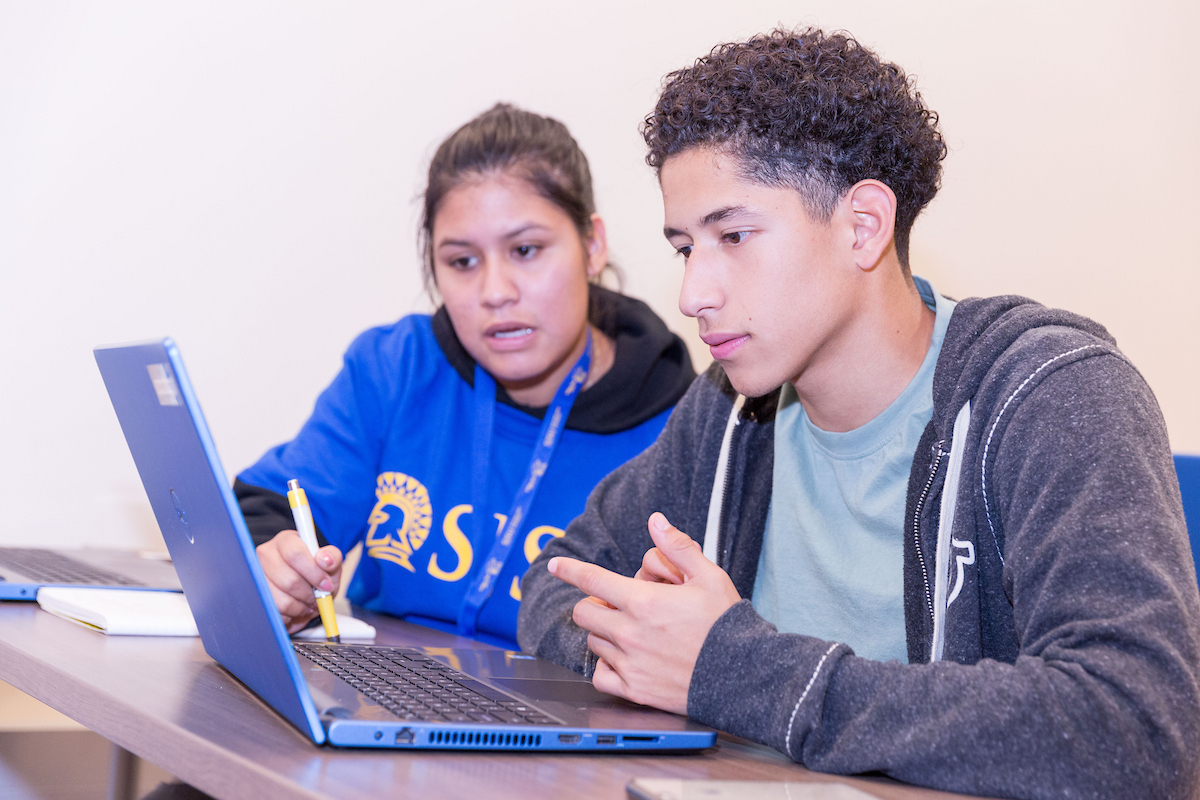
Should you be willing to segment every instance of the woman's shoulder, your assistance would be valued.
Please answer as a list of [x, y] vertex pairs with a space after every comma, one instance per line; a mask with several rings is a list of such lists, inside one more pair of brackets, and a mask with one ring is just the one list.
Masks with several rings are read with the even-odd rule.
[[432, 330], [431, 317], [427, 314], [409, 314], [391, 323], [366, 329], [357, 335], [347, 349], [345, 356], [347, 362], [393, 361], [398, 357], [420, 356], [438, 348]]
[[410, 314], [390, 324], [373, 327], [360, 333], [345, 352], [343, 368], [358, 392], [369, 392], [379, 396], [379, 402], [388, 405], [403, 401], [405, 396], [416, 394], [422, 396], [435, 389], [446, 390], [458, 383], [458, 376], [439, 346], [429, 314]]

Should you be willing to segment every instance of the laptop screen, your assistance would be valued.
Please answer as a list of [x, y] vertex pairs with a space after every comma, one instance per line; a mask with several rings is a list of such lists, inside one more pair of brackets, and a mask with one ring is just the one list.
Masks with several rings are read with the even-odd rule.
[[197, 625], [206, 652], [317, 743], [324, 743], [325, 734], [262, 571], [246, 526], [226, 477], [177, 347], [169, 338], [160, 342], [95, 349], [95, 357]]

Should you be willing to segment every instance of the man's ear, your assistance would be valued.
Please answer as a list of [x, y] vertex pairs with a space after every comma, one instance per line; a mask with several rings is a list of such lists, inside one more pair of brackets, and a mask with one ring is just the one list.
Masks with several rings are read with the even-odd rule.
[[867, 270], [873, 269], [893, 245], [896, 208], [896, 199], [892, 190], [882, 182], [872, 179], [866, 179], [851, 187], [844, 201], [852, 216], [855, 239], [853, 244], [854, 262], [860, 269]]
[[591, 235], [585, 242], [586, 254], [588, 263], [587, 272], [589, 278], [594, 278], [600, 275], [608, 262], [608, 252], [605, 225], [601, 217], [593, 212], [590, 219], [592, 228]]

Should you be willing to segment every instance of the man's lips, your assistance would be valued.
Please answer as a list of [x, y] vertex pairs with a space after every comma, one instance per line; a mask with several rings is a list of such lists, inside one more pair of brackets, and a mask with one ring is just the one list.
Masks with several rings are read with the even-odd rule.
[[710, 351], [715, 360], [721, 360], [729, 357], [750, 337], [745, 334], [728, 333], [719, 332], [715, 333], [708, 333], [701, 335], [701, 339], [710, 347]]

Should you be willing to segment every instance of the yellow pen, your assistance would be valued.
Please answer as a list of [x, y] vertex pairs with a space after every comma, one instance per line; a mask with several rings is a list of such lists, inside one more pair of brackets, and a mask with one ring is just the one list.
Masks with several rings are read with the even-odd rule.
[[[288, 480], [288, 490], [287, 495], [298, 533], [314, 558], [318, 548], [315, 527], [306, 495], [296, 479]], [[340, 643], [340, 637], [335, 614], [333, 596], [328, 592], [314, 588], [316, 603], [328, 641]]]

